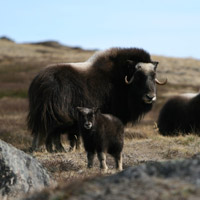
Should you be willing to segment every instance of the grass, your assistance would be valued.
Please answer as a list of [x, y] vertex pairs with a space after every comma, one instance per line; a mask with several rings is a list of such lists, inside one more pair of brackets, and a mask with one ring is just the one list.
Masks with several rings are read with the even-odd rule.
[[[125, 135], [125, 142], [123, 156], [123, 164], [124, 168], [140, 164], [149, 161], [159, 161], [191, 157], [199, 152], [200, 146], [200, 138], [196, 135], [191, 135], [171, 137], [165, 137], [160, 135], [154, 125], [155, 118], [154, 113], [149, 113], [139, 124], [133, 127], [127, 127]], [[12, 144], [18, 148], [28, 152], [29, 148], [31, 144], [32, 138], [26, 127], [26, 120], [28, 104], [27, 99], [21, 98], [15, 98], [5, 97], [0, 100], [0, 138], [7, 142]], [[95, 162], [94, 169], [88, 171], [87, 166], [86, 154], [82, 146], [81, 151], [70, 152], [59, 154], [50, 154], [46, 152], [32, 154], [52, 173], [52, 174], [56, 180], [69, 182], [74, 179], [92, 177], [101, 174], [97, 158], [95, 158]], [[111, 174], [115, 172], [115, 165], [112, 157], [108, 155], [107, 162], [109, 169], [108, 174]], [[66, 150], [69, 150], [69, 145], [65, 135], [62, 139]]]
[[[38, 71], [43, 67], [50, 63], [63, 62], [70, 62], [83, 61], [90, 57], [93, 53], [92, 51], [83, 51], [80, 49], [53, 48], [40, 45], [22, 44], [18, 44], [0, 41], [0, 133], [0, 138], [18, 148], [28, 152], [32, 139], [26, 125], [26, 118], [28, 110], [27, 92], [30, 82]], [[159, 134], [156, 126], [156, 122], [159, 111], [163, 104], [170, 96], [184, 92], [197, 92], [200, 80], [196, 74], [199, 71], [200, 61], [192, 59], [183, 59], [169, 58], [154, 56], [154, 60], [160, 61], [158, 72], [158, 77], [161, 79], [167, 77], [169, 83], [165, 86], [158, 86], [158, 100], [152, 111], [145, 116], [140, 123], [134, 126], [127, 125], [125, 135], [125, 143], [123, 153], [123, 167], [125, 168], [150, 161], [160, 161], [174, 159], [187, 158], [199, 153], [200, 145], [200, 137], [193, 134], [183, 136], [169, 137], [164, 137]], [[86, 155], [83, 147], [80, 151], [63, 153], [51, 154], [44, 152], [32, 154], [52, 173], [52, 176], [59, 182], [70, 183], [74, 181], [103, 175], [99, 169], [99, 164], [96, 157], [93, 169], [89, 170], [86, 168], [87, 164]], [[107, 164], [109, 168], [107, 175], [115, 173], [115, 165], [112, 157], [107, 155]], [[66, 151], [70, 148], [65, 136], [62, 137]], [[183, 188], [181, 194], [187, 196], [187, 193], [190, 193], [190, 187]], [[164, 188], [168, 183], [162, 182]], [[174, 192], [177, 192], [175, 187]], [[158, 184], [160, 180], [155, 183]]]
[[8, 91], [0, 91], [0, 98], [8, 97], [15, 98], [27, 98], [27, 90], [14, 90], [16, 91], [10, 90], [12, 91], [6, 90]]

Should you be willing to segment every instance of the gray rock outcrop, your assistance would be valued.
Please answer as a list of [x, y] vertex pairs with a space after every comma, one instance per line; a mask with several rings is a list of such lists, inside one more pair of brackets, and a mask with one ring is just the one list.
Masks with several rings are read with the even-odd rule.
[[47, 190], [24, 199], [25, 200], [37, 200], [41, 199], [45, 200], [56, 199], [61, 200], [65, 199], [72, 200], [92, 200], [96, 199], [101, 200], [127, 200], [131, 199], [152, 200], [167, 200], [171, 199], [176, 200], [187, 200], [185, 199], [198, 200], [200, 197], [200, 157], [196, 157], [191, 159], [167, 161], [168, 162], [151, 162], [134, 167], [130, 167], [119, 173], [111, 176], [96, 178], [91, 180], [81, 181], [70, 185], [57, 188], [51, 191]]
[[40, 190], [47, 186], [53, 184], [54, 182], [46, 171], [38, 161], [31, 156], [27, 154], [22, 151], [17, 149], [11, 145], [4, 142], [0, 139], [0, 199], [10, 199], [18, 197], [32, 191], [36, 190]]

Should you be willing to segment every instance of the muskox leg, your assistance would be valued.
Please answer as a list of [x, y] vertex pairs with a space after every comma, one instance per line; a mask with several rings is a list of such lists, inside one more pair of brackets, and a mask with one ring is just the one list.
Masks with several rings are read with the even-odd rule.
[[103, 152], [98, 152], [97, 154], [100, 164], [100, 168], [106, 171], [108, 168], [106, 164], [106, 154]]
[[77, 134], [76, 143], [76, 149], [79, 150], [80, 150], [81, 144], [81, 139], [80, 134]]
[[74, 151], [76, 146], [76, 140], [75, 135], [69, 134], [68, 138], [70, 143], [70, 146], [69, 151]]
[[62, 144], [61, 143], [61, 134], [60, 133], [56, 133], [54, 137], [54, 142], [53, 140], [55, 147], [55, 151], [58, 152], [66, 152]]
[[69, 151], [74, 151], [76, 149], [80, 149], [80, 138], [79, 134], [74, 134], [70, 133], [69, 135], [68, 133], [68, 138], [70, 142], [70, 147]]
[[32, 147], [31, 145], [32, 149], [30, 150], [34, 151], [38, 151], [37, 150], [39, 146], [38, 141], [38, 134], [34, 134], [32, 142]]
[[53, 136], [53, 132], [51, 132], [47, 135], [46, 142], [46, 148], [48, 152], [53, 153], [54, 152], [53, 149], [53, 138], [54, 140]]
[[95, 154], [94, 152], [87, 152], [88, 166], [86, 167], [91, 168], [93, 167], [93, 163]]
[[67, 132], [69, 141], [70, 142], [70, 146], [69, 151], [74, 151], [76, 149], [80, 149], [80, 143], [81, 145], [80, 136], [79, 129], [77, 125], [77, 124], [72, 125], [74, 126], [68, 127], [64, 130]]
[[39, 151], [40, 150], [39, 147], [43, 144], [44, 140], [44, 136], [42, 136], [42, 135], [38, 133], [34, 133], [32, 144], [31, 149], [31, 151]]
[[[46, 139], [46, 148], [48, 152], [53, 153], [62, 152], [66, 152], [64, 148], [61, 143], [60, 134], [60, 133], [53, 132], [55, 133], [51, 134], [48, 134], [47, 138]], [[55, 148], [53, 151], [53, 147]]]
[[116, 169], [120, 171], [122, 171], [123, 167], [122, 166], [122, 153], [118, 153], [120, 154], [114, 155], [114, 157], [116, 165]]

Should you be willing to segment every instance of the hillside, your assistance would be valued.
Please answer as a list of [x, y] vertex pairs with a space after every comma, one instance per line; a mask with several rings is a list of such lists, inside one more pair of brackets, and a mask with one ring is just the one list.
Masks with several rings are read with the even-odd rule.
[[[47, 65], [52, 63], [65, 62], [78, 62], [87, 60], [94, 52], [82, 49], [78, 47], [73, 48], [64, 46], [56, 42], [52, 41], [24, 44], [18, 44], [9, 40], [1, 39], [0, 42], [0, 138], [18, 148], [28, 152], [32, 138], [26, 127], [26, 119], [28, 107], [27, 95], [27, 91], [30, 83], [37, 72]], [[173, 58], [153, 55], [154, 60], [159, 61], [158, 72], [158, 79], [162, 80], [168, 78], [168, 84], [164, 86], [158, 86], [158, 99], [152, 111], [138, 124], [133, 127], [129, 125], [126, 129], [124, 153], [123, 157], [124, 161], [123, 167], [126, 168], [150, 161], [164, 161], [174, 159], [189, 158], [199, 153], [200, 142], [200, 138], [193, 134], [185, 136], [169, 137], [160, 136], [155, 125], [160, 108], [169, 97], [182, 92], [195, 92], [199, 91], [200, 83], [199, 75], [200, 71], [200, 60], [189, 58]], [[86, 178], [90, 178], [98, 175], [102, 175], [98, 169], [98, 163], [96, 158], [95, 163], [95, 168], [91, 170], [86, 170], [86, 155], [83, 148], [78, 152], [71, 152], [54, 154], [50, 154], [46, 152], [34, 153], [35, 157], [51, 172], [53, 177], [58, 181], [67, 184], [72, 181], [79, 180]], [[111, 157], [108, 156], [108, 166], [110, 170], [108, 174], [114, 173], [114, 163]], [[70, 147], [69, 146], [65, 136], [62, 137], [66, 150]]]

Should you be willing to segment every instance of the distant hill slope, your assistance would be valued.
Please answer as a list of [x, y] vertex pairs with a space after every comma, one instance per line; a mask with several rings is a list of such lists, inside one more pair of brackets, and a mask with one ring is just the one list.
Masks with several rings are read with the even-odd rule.
[[35, 43], [27, 43], [19, 44], [7, 39], [3, 38], [1, 39], [0, 40], [0, 61], [1, 61], [5, 58], [9, 58], [16, 59], [20, 58], [25, 61], [31, 60], [31, 62], [33, 57], [36, 62], [40, 61], [44, 61], [55, 62], [82, 61], [86, 60], [86, 59], [92, 55], [94, 51], [90, 50], [84, 50], [78, 47], [71, 47], [65, 46], [55, 41], [47, 41]]
[[[68, 62], [82, 62], [88, 59], [95, 51], [93, 50], [85, 50], [78, 47], [71, 47], [65, 46], [55, 41], [46, 41], [34, 43], [20, 44], [16, 43], [12, 40], [6, 37], [2, 37], [0, 40], [0, 83], [5, 79], [1, 76], [5, 76], [5, 72], [8, 80], [9, 73], [16, 73], [21, 74], [26, 72], [26, 77], [29, 77], [30, 81], [33, 77], [33, 72], [37, 72], [42, 68], [51, 63]], [[159, 61], [158, 72], [158, 78], [163, 79], [168, 78], [168, 87], [162, 88], [162, 95], [168, 96], [174, 94], [181, 92], [197, 92], [200, 87], [200, 81], [199, 77], [200, 71], [200, 60], [189, 58], [174, 58], [170, 57], [158, 56], [153, 55], [153, 60]], [[168, 89], [171, 89], [169, 94]], [[27, 85], [31, 82], [29, 81]]]
[[[78, 46], [75, 47], [69, 46], [64, 45], [56, 41], [51, 40], [49, 41], [35, 42], [36, 43], [32, 42], [34, 43], [28, 43], [26, 44], [39, 45], [49, 47], [62, 49], [65, 50], [73, 49], [77, 50], [81, 50], [85, 51], [85, 50]], [[96, 51], [94, 50], [86, 50], [89, 51]]]

